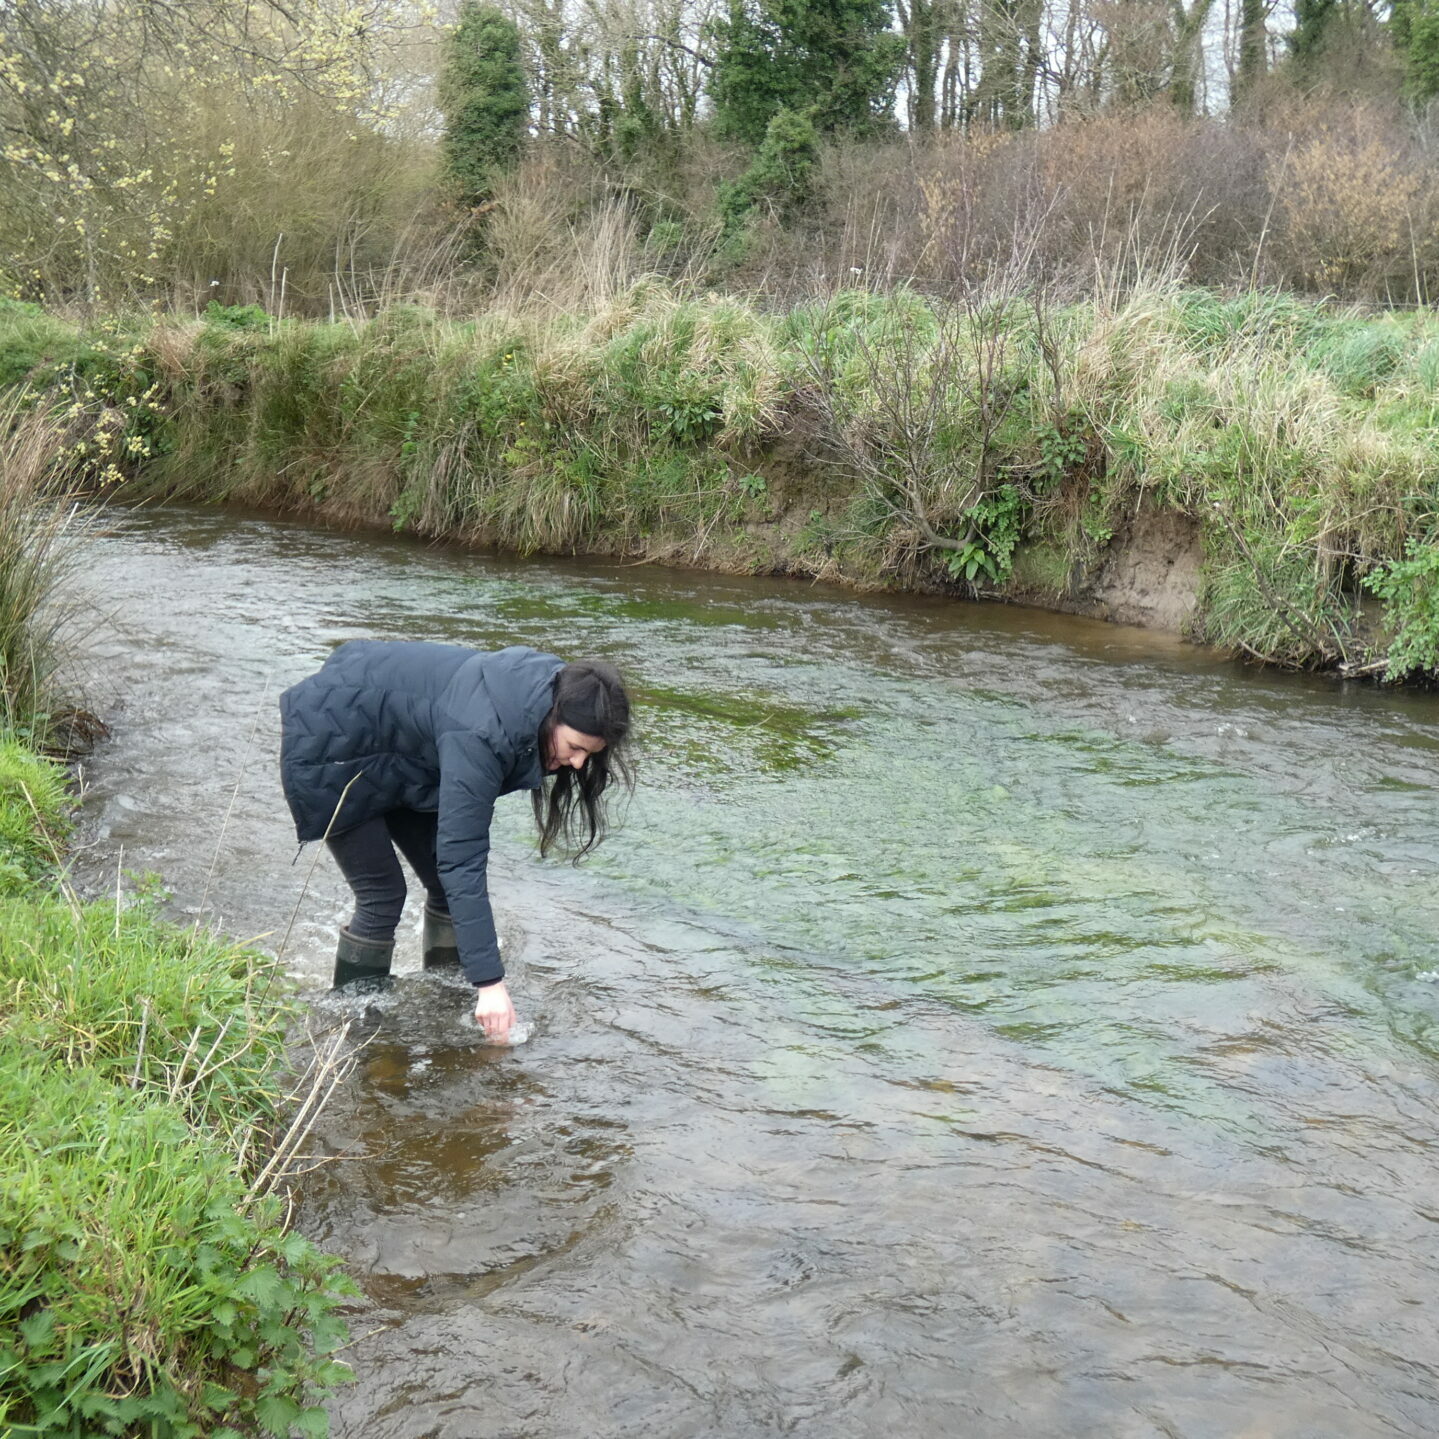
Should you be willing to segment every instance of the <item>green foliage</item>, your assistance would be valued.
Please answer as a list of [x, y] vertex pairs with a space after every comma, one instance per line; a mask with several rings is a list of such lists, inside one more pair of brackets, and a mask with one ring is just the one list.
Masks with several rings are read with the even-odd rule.
[[819, 508], [811, 508], [796, 537], [796, 548], [800, 554], [827, 559], [832, 553], [839, 537], [832, 521]]
[[1439, 95], [1439, 4], [1434, 0], [1396, 0], [1390, 11], [1390, 30], [1405, 65], [1406, 85], [1410, 98], [1421, 107]]
[[748, 170], [733, 184], [720, 187], [719, 209], [727, 233], [735, 233], [762, 205], [782, 216], [791, 216], [810, 201], [818, 159], [817, 138], [811, 116], [782, 109], [770, 120], [762, 142]]
[[871, 131], [890, 121], [905, 41], [891, 30], [893, 16], [886, 0], [731, 0], [728, 16], [712, 28], [715, 56], [708, 80], [716, 124], [722, 134], [759, 146], [772, 120], [783, 111], [808, 114], [818, 133]]
[[672, 166], [679, 153], [675, 131], [667, 125], [663, 110], [668, 106], [662, 79], [652, 64], [647, 64], [632, 38], [623, 41], [611, 67], [606, 65], [597, 93], [594, 115], [583, 120], [580, 127], [598, 155], [621, 166], [646, 168], [659, 160], [664, 167]]
[[1073, 560], [1068, 550], [1056, 542], [1035, 535], [1015, 553], [1012, 571], [1013, 582], [1024, 590], [1032, 590], [1055, 596], [1062, 595], [1069, 589], [1074, 572]]
[[1072, 419], [1069, 424], [1060, 425], [1042, 422], [1034, 426], [1034, 434], [1045, 473], [1053, 480], [1061, 480], [1070, 472], [1081, 466], [1087, 457], [1089, 442], [1084, 432], [1082, 419]]
[[112, 1083], [91, 1069], [57, 1066], [30, 1049], [24, 1029], [0, 1035], [0, 1410], [7, 1433], [141, 1435], [157, 1439], [202, 1439], [220, 1425], [258, 1427], [284, 1437], [296, 1423], [323, 1421], [319, 1398], [348, 1372], [327, 1357], [345, 1338], [334, 1307], [350, 1287], [339, 1280], [335, 1265], [306, 1241], [278, 1230], [279, 1205], [245, 1216], [238, 1211], [245, 1191], [230, 1154], [185, 1123], [173, 1106], [147, 1092]]
[[1404, 557], [1383, 566], [1365, 576], [1365, 585], [1384, 602], [1388, 629], [1393, 636], [1387, 654], [1387, 677], [1394, 680], [1416, 671], [1431, 673], [1439, 670], [1439, 544], [1409, 544]]
[[1295, 27], [1289, 38], [1290, 53], [1295, 63], [1302, 70], [1311, 70], [1327, 47], [1330, 29], [1336, 13], [1341, 8], [1342, 0], [1296, 0], [1294, 11]]
[[1362, 94], [1373, 90], [1395, 98], [1402, 82], [1402, 73], [1394, 63], [1393, 28], [1385, 25], [1383, 11], [1358, 0], [1296, 0], [1293, 12], [1294, 28], [1287, 37], [1288, 58], [1287, 75], [1291, 82], [1304, 89], [1324, 89], [1334, 93]]
[[1007, 582], [1012, 574], [1014, 552], [1021, 539], [1025, 519], [1029, 509], [1029, 502], [1016, 484], [1003, 484], [971, 507], [967, 513], [972, 538], [966, 539], [959, 550], [948, 552], [946, 564], [951, 575], [973, 584], [982, 576], [992, 584], [1001, 585]]
[[217, 329], [231, 331], [238, 330], [242, 331], [266, 329], [273, 323], [268, 313], [259, 305], [224, 305], [212, 300], [207, 304], [203, 318], [206, 325]]
[[[267, 1125], [274, 1119], [274, 1100], [267, 1083], [283, 1060], [284, 1010], [278, 1003], [256, 1003], [257, 982], [272, 990], [280, 982], [270, 963], [237, 946], [221, 943], [206, 933], [166, 925], [157, 918], [155, 901], [137, 900], [117, 915], [113, 901], [76, 910], [57, 898], [0, 906], [0, 941], [5, 945], [6, 971], [0, 978], [0, 1006], [13, 1029], [24, 1022], [30, 1047], [58, 1064], [84, 1064], [117, 1084], [144, 1081], [165, 1089], [177, 1063], [194, 1038], [202, 1055], [214, 1049], [199, 1078], [187, 1088], [186, 1114], [198, 1125], [219, 1136], [242, 1137], [247, 1128]], [[139, 1034], [143, 1024], [147, 1038], [140, 1055]]]
[[0, 303], [0, 390], [28, 382], [43, 387], [57, 375], [69, 372], [83, 375], [93, 365], [97, 348], [92, 338], [33, 305], [7, 301]]
[[337, 1306], [354, 1291], [333, 1260], [282, 1227], [282, 1202], [248, 1197], [253, 1170], [279, 1117], [279, 1076], [289, 1015], [277, 1000], [278, 965], [199, 930], [175, 928], [158, 918], [152, 898], [118, 910], [113, 901], [83, 907], [52, 888], [54, 846], [63, 835], [64, 776], [11, 740], [0, 740], [0, 1146], [0, 1428], [7, 1434], [193, 1439], [226, 1433], [325, 1433], [324, 1395], [349, 1372], [330, 1356], [346, 1339]]
[[58, 849], [68, 831], [67, 811], [68, 803], [61, 767], [39, 757], [18, 741], [0, 732], [0, 896], [18, 893], [41, 882], [52, 870]]
[[440, 103], [445, 119], [441, 148], [443, 171], [463, 203], [474, 205], [488, 197], [496, 179], [516, 165], [528, 127], [530, 98], [521, 57], [519, 28], [499, 9], [476, 0], [462, 0], [457, 24], [446, 38], [439, 88]]
[[1361, 325], [1349, 321], [1329, 326], [1318, 332], [1305, 348], [1306, 359], [1331, 378], [1341, 393], [1353, 399], [1372, 401], [1381, 387], [1395, 375], [1412, 346], [1411, 338], [1400, 324], [1377, 319]]
[[688, 370], [677, 376], [673, 389], [654, 404], [654, 412], [659, 422], [659, 430], [669, 438], [681, 444], [698, 444], [713, 438], [723, 417], [722, 404], [708, 378]]
[[686, 229], [681, 221], [670, 219], [659, 219], [652, 225], [645, 239], [645, 251], [658, 257], [667, 256], [681, 247], [686, 241]]

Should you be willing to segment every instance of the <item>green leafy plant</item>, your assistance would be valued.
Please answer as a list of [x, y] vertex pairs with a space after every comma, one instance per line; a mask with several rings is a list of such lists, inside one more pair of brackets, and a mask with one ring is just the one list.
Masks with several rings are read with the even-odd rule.
[[1383, 601], [1389, 628], [1393, 636], [1387, 654], [1386, 677], [1394, 679], [1416, 670], [1439, 670], [1439, 545], [1411, 543], [1403, 558], [1373, 571], [1364, 577], [1365, 586]]
[[984, 542], [977, 539], [965, 541], [959, 550], [950, 552], [947, 558], [947, 566], [952, 576], [973, 583], [981, 573], [994, 583], [999, 580], [999, 570], [995, 559]]
[[1067, 427], [1042, 423], [1035, 427], [1034, 434], [1046, 475], [1054, 479], [1062, 479], [1069, 471], [1083, 464], [1088, 452], [1088, 443], [1083, 433]]
[[260, 306], [255, 304], [226, 306], [211, 300], [206, 307], [203, 318], [206, 325], [215, 329], [237, 331], [267, 330], [271, 323], [271, 316]]
[[1007, 581], [1012, 571], [1014, 551], [1020, 539], [1029, 503], [1017, 485], [1005, 484], [973, 506], [968, 512], [971, 534], [958, 549], [947, 552], [946, 563], [951, 575], [973, 584], [981, 574], [996, 585]]
[[687, 371], [677, 377], [671, 394], [657, 403], [654, 408], [661, 421], [661, 429], [668, 437], [681, 444], [698, 444], [712, 438], [723, 418], [723, 407], [718, 396], [704, 376]]

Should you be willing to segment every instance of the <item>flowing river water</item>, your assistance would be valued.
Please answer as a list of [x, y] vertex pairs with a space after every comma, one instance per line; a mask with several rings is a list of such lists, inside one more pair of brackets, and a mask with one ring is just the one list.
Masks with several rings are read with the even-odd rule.
[[[1439, 1432], [1439, 699], [1253, 671], [1165, 637], [1012, 608], [858, 597], [818, 587], [579, 562], [520, 561], [210, 511], [115, 513], [85, 563], [100, 617], [89, 639], [88, 694], [115, 732], [88, 765], [86, 883], [113, 890], [118, 870], [163, 874], [177, 908], [278, 949], [321, 1013], [357, 1012], [358, 1065], [324, 1119], [298, 1222], [349, 1264], [365, 1294], [352, 1317], [356, 1379], [331, 1404], [334, 1434], [372, 1439], [844, 1436], [1428, 1436]], [[515, 642], [619, 661], [643, 691], [641, 779], [619, 833], [579, 871], [534, 858], [524, 795], [502, 800], [491, 879], [517, 1004], [534, 1029], [524, 1048], [490, 1049], [463, 1022], [468, 989], [418, 969], [417, 904], [407, 911], [393, 992], [368, 1005], [324, 995], [344, 890], [327, 858], [296, 850], [275, 774], [277, 692], [355, 636], [422, 637], [489, 647]]]

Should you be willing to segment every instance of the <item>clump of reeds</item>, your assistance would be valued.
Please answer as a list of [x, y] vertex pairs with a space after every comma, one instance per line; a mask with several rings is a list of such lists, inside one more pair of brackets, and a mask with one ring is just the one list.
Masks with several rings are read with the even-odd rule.
[[74, 455], [64, 423], [30, 392], [16, 390], [0, 397], [0, 728], [40, 732], [55, 698], [54, 683], [60, 656], [58, 639], [67, 617], [59, 590], [68, 570], [74, 511], [69, 491]]

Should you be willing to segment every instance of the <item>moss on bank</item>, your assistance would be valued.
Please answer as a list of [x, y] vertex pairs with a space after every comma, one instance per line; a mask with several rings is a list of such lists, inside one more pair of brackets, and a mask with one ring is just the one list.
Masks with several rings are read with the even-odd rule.
[[272, 962], [197, 930], [181, 930], [158, 919], [151, 905], [80, 904], [56, 880], [67, 802], [61, 770], [0, 735], [0, 1216], [0, 1431], [13, 1436], [145, 1435], [152, 1439], [326, 1432], [318, 1398], [347, 1372], [327, 1356], [344, 1338], [335, 1308], [351, 1287], [331, 1260], [284, 1227], [282, 1202], [249, 1194], [280, 1112], [286, 1014]]
[[1203, 588], [1193, 634], [1283, 664], [1416, 674], [1439, 669], [1439, 471], [1439, 324], [1425, 312], [1371, 316], [1260, 291], [1227, 298], [1171, 285], [1051, 311], [1018, 294], [947, 306], [910, 294], [847, 293], [776, 316], [726, 297], [689, 298], [646, 280], [596, 314], [560, 318], [498, 312], [459, 322], [413, 306], [394, 309], [365, 325], [272, 321], [254, 308], [142, 325], [92, 349], [0, 310], [0, 357], [17, 346], [31, 362], [27, 378], [71, 387], [76, 405], [109, 402], [111, 452], [121, 453], [136, 490], [304, 511], [332, 521], [377, 523], [523, 551], [618, 553], [734, 569], [815, 575], [868, 586], [948, 587], [965, 594], [1062, 598], [1144, 506], [1187, 515], [1203, 537]]

